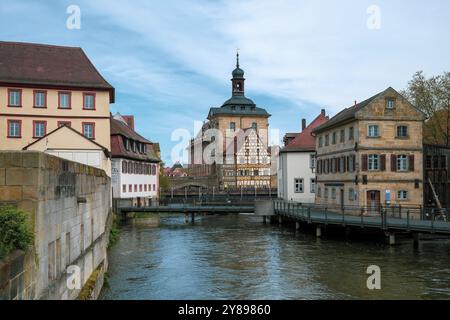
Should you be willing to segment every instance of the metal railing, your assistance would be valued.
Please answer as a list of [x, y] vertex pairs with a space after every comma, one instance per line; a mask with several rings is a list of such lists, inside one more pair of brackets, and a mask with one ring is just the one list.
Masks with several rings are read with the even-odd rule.
[[[347, 224], [364, 226], [373, 226], [380, 227], [385, 230], [393, 227], [403, 229], [408, 231], [413, 227], [417, 229], [431, 230], [432, 233], [436, 228], [436, 223], [441, 222], [448, 222], [448, 212], [434, 208], [419, 206], [381, 206], [376, 207], [342, 206], [330, 206], [296, 202], [277, 199], [274, 202], [275, 213], [294, 218], [299, 218], [310, 223], [314, 220], [326, 224], [330, 223], [346, 225]], [[450, 230], [450, 225], [445, 224], [444, 230]]]

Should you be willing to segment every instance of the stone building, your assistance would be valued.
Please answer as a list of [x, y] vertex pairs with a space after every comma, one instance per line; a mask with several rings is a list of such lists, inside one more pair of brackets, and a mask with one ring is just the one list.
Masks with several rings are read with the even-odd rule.
[[123, 116], [117, 114], [111, 118], [111, 138], [112, 160], [112, 178], [113, 198], [122, 200], [126, 199], [131, 201], [130, 205], [145, 206], [149, 205], [151, 201], [159, 198], [159, 183], [160, 159], [155, 148], [155, 144], [138, 134], [134, 129], [134, 116]]
[[423, 123], [425, 116], [394, 89], [390, 87], [385, 90], [362, 102], [341, 111], [326, 123], [313, 130], [316, 139], [317, 161], [317, 184], [316, 203], [330, 207], [356, 206], [369, 208], [369, 211], [377, 211], [381, 206], [396, 205], [423, 205], [423, 157], [422, 134]]
[[284, 139], [286, 145], [280, 150], [278, 162], [278, 197], [290, 201], [296, 201], [304, 203], [314, 203], [315, 199], [316, 183], [316, 163], [315, 158], [316, 154], [315, 149], [315, 138], [311, 133], [313, 129], [327, 122], [329, 118], [323, 109], [320, 114], [307, 126], [304, 118], [302, 122], [301, 132], [295, 135], [293, 139], [288, 139], [295, 134], [287, 134]]
[[232, 73], [232, 97], [223, 103], [222, 107], [214, 107], [209, 110], [208, 121], [204, 123], [196, 138], [191, 140], [189, 148], [189, 172], [191, 176], [216, 176], [220, 188], [225, 188], [243, 186], [270, 186], [270, 171], [271, 165], [268, 144], [268, 120], [270, 116], [265, 109], [259, 107], [250, 99], [245, 96], [245, 83], [244, 72], [239, 65], [239, 55], [238, 53], [236, 68]]
[[[69, 126], [97, 144], [110, 151], [109, 119], [110, 109], [110, 103], [114, 103], [115, 95], [114, 89], [99, 73], [81, 48], [37, 44], [10, 42], [0, 42], [0, 60], [2, 64], [0, 71], [0, 140], [0, 150], [21, 150], [61, 126]], [[57, 134], [46, 137], [54, 150], [67, 148], [68, 141]], [[90, 148], [83, 154], [84, 141], [82, 146], [72, 146], [78, 153], [72, 158], [76, 161], [89, 158]], [[110, 158], [104, 170], [110, 175]]]

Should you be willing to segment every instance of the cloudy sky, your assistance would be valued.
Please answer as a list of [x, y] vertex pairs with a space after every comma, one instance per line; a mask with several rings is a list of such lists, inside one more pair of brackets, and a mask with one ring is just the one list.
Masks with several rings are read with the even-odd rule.
[[[99, 0], [60, 1], [44, 0], [0, 0], [0, 40], [44, 43], [82, 47], [102, 74], [116, 89], [117, 99], [111, 111], [135, 115], [137, 130], [148, 139], [161, 142], [164, 161], [171, 163], [171, 148], [179, 142], [171, 140], [171, 133], [178, 128], [186, 128], [194, 135], [194, 121], [204, 121], [211, 106], [219, 106], [230, 97], [231, 89], [230, 77], [235, 63], [236, 48], [240, 48], [242, 68], [246, 71], [246, 95], [271, 113], [270, 126], [284, 132], [298, 131], [302, 117], [312, 120], [323, 107], [332, 115], [342, 108], [364, 99], [390, 86], [402, 90], [415, 71], [422, 70], [429, 76], [439, 74], [450, 69], [449, 51], [450, 2], [445, 0], [416, 1], [396, 0], [313, 1], [289, 0], [202, 0], [129, 0], [125, 1]], [[81, 10], [81, 29], [67, 29], [67, 7], [77, 4]]]

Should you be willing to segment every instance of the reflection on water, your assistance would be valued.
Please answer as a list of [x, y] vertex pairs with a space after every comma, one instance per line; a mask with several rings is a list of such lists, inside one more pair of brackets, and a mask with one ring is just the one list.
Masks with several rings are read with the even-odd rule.
[[[291, 229], [262, 224], [259, 218], [235, 216], [204, 216], [193, 225], [184, 223], [184, 217], [163, 217], [159, 227], [126, 226], [122, 227], [119, 240], [110, 251], [109, 284], [102, 293], [102, 299], [352, 299], [356, 298], [381, 299], [450, 299], [450, 240], [423, 241], [418, 249], [414, 249], [411, 241], [393, 248], [375, 243], [325, 239], [320, 240], [308, 234], [296, 233]], [[366, 286], [366, 267], [374, 264], [381, 267], [382, 290], [369, 291]]]

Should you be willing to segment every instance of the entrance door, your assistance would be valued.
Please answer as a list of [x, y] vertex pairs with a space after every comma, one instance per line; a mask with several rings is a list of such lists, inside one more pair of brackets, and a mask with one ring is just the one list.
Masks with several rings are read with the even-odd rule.
[[368, 210], [372, 212], [378, 212], [380, 208], [380, 191], [372, 190], [368, 191], [367, 192], [367, 202]]

